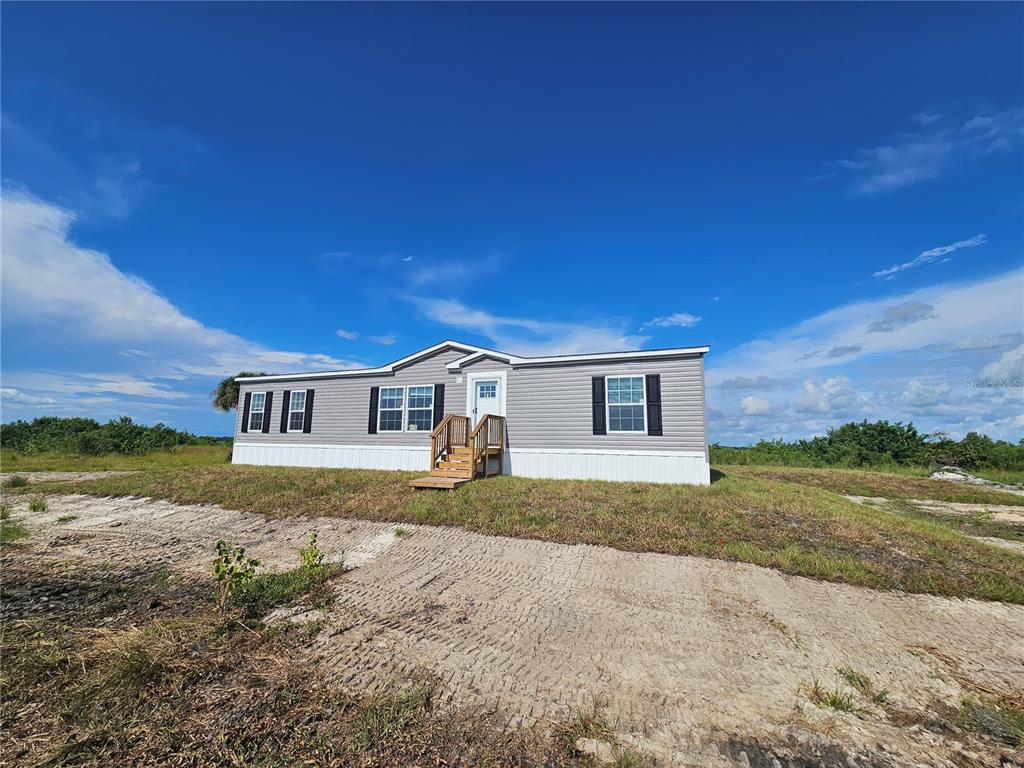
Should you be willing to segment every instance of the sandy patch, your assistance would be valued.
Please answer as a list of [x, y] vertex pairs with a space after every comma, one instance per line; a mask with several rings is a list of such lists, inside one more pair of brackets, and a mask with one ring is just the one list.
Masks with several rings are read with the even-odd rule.
[[[308, 652], [325, 683], [372, 691], [390, 681], [425, 671], [439, 679], [441, 703], [480, 705], [504, 715], [511, 724], [543, 724], [563, 719], [599, 700], [622, 739], [658, 757], [661, 765], [759, 765], [760, 745], [825, 744], [862, 766], [949, 765], [962, 747], [938, 732], [904, 724], [865, 702], [861, 716], [815, 707], [799, 689], [817, 680], [829, 689], [840, 685], [835, 670], [846, 664], [870, 676], [878, 688], [888, 688], [893, 709], [923, 714], [943, 705], [954, 707], [976, 687], [1003, 691], [1024, 689], [1024, 606], [878, 591], [819, 582], [745, 564], [485, 536], [454, 528], [407, 526], [408, 535], [398, 538], [393, 525], [326, 518], [269, 519], [210, 506], [182, 506], [156, 500], [52, 496], [47, 513], [30, 514], [23, 499], [15, 499], [15, 516], [26, 522], [33, 535], [25, 545], [47, 557], [100, 564], [161, 563], [205, 578], [218, 537], [245, 546], [271, 569], [295, 567], [298, 549], [314, 528], [328, 557], [345, 551], [354, 569], [336, 582], [336, 601]], [[999, 754], [979, 754], [977, 765], [999, 765]], [[61, 515], [78, 515], [71, 523], [56, 524]]]
[[83, 472], [61, 471], [35, 471], [27, 472], [9, 471], [0, 473], [0, 483], [12, 476], [22, 476], [31, 484], [35, 483], [73, 481], [79, 482], [123, 475], [136, 474], [138, 470], [110, 470], [108, 471], [87, 471]]

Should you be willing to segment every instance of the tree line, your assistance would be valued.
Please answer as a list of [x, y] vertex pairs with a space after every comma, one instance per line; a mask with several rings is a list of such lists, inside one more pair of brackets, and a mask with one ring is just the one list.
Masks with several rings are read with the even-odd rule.
[[71, 417], [42, 417], [29, 421], [20, 420], [0, 425], [0, 448], [20, 453], [49, 453], [91, 455], [115, 454], [136, 455], [183, 445], [208, 445], [232, 441], [229, 437], [198, 436], [191, 433], [177, 430], [161, 423], [150, 426], [136, 423], [129, 417], [123, 416], [103, 424], [91, 418]]
[[917, 466], [931, 467], [952, 466], [968, 469], [1024, 470], [1024, 438], [1016, 443], [993, 439], [973, 431], [958, 441], [941, 432], [922, 434], [910, 423], [880, 421], [851, 422], [828, 430], [825, 435], [797, 441], [763, 440], [749, 447], [710, 446], [712, 462], [727, 464], [766, 464], [814, 467]]

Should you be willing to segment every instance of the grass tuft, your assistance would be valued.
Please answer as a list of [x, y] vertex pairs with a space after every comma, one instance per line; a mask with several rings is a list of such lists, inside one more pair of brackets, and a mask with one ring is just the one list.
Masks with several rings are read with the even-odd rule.
[[877, 690], [871, 680], [866, 674], [859, 672], [848, 666], [838, 668], [837, 673], [863, 696], [878, 706], [884, 705], [888, 699], [888, 691], [885, 689]]
[[4, 479], [2, 486], [5, 488], [12, 489], [25, 487], [30, 483], [24, 476], [18, 475], [14, 475]]
[[65, 524], [73, 521], [79, 519], [79, 515], [69, 514], [67, 515], [62, 515], [57, 518], [56, 521], [57, 524]]
[[809, 700], [817, 705], [834, 709], [838, 711], [853, 713], [857, 711], [852, 694], [836, 688], [831, 690], [822, 687], [816, 679], [811, 685], [806, 688], [806, 694]]
[[29, 512], [37, 513], [46, 512], [48, 509], [48, 503], [45, 496], [39, 495], [30, 499], [28, 506]]

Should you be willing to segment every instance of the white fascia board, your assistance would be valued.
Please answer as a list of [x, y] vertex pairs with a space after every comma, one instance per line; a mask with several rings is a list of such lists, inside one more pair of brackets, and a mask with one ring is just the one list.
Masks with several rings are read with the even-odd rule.
[[570, 363], [595, 362], [658, 358], [680, 357], [706, 354], [711, 350], [708, 345], [698, 347], [674, 348], [655, 350], [641, 350], [607, 353], [582, 354], [541, 357], [520, 357], [487, 351], [477, 352], [447, 364], [448, 370], [456, 370], [482, 357], [495, 357], [515, 366], [528, 366]]
[[261, 376], [236, 377], [235, 381], [241, 383], [257, 383], [273, 381], [361, 376], [384, 375], [392, 373], [398, 368], [446, 348], [452, 348], [463, 351], [474, 352], [484, 350], [475, 346], [449, 340], [444, 341], [395, 361], [386, 365], [374, 368], [362, 368], [333, 371], [281, 374]]

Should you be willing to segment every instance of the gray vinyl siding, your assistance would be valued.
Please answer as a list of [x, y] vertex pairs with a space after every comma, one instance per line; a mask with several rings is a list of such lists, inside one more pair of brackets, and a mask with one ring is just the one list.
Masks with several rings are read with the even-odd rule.
[[[399, 386], [445, 384], [445, 413], [464, 414], [466, 398], [466, 384], [456, 382], [459, 377], [448, 372], [445, 365], [467, 354], [457, 350], [446, 350], [404, 367], [393, 374], [349, 377], [293, 380], [241, 385], [235, 439], [241, 443], [343, 444], [352, 445], [430, 445], [430, 431], [368, 433], [368, 423], [370, 392], [372, 386]], [[280, 433], [280, 422], [284, 390], [315, 389], [311, 433]], [[269, 433], [240, 431], [245, 392], [274, 391]]]
[[[704, 408], [703, 357], [697, 356], [685, 359], [598, 363], [594, 364], [518, 368], [509, 373], [506, 411], [509, 448], [544, 448], [706, 451], [707, 441]], [[592, 376], [660, 374], [663, 429], [662, 437], [636, 433], [594, 435], [592, 419]]]
[[[467, 375], [498, 371], [507, 372], [506, 413], [509, 448], [622, 449], [626, 450], [707, 451], [707, 443], [702, 356], [665, 360], [515, 367], [494, 359], [480, 359], [459, 372], [449, 372], [445, 365], [466, 355], [462, 350], [446, 350], [404, 367], [392, 374], [294, 380], [242, 385], [234, 438], [240, 443], [269, 443], [394, 446], [429, 445], [429, 431], [368, 434], [370, 387], [446, 384], [444, 413], [466, 414]], [[621, 434], [593, 435], [592, 428], [591, 377], [595, 376], [661, 374], [663, 435]], [[315, 389], [311, 433], [279, 432], [284, 390]], [[273, 391], [269, 432], [240, 433], [245, 393]]]

